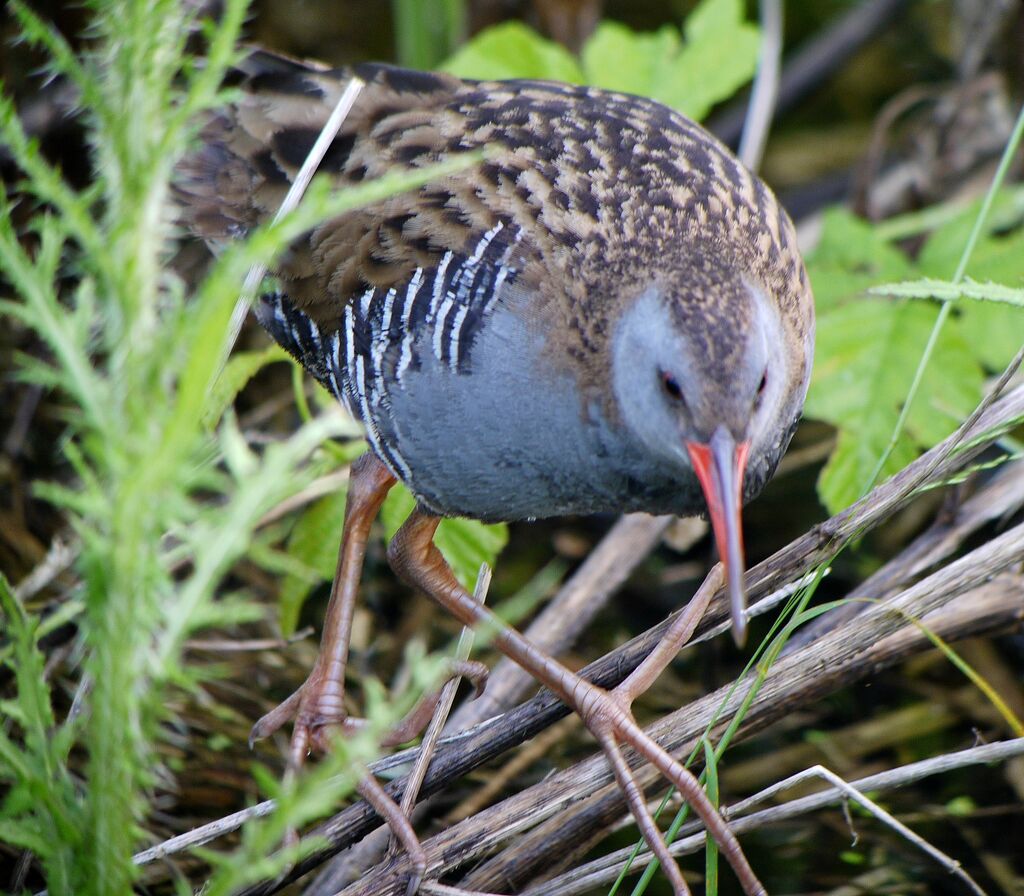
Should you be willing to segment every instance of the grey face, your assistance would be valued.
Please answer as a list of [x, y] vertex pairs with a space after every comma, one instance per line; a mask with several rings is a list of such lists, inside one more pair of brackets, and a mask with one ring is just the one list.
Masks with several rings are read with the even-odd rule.
[[706, 443], [717, 428], [724, 425], [737, 443], [749, 442], [751, 459], [772, 448], [791, 377], [778, 315], [762, 291], [751, 285], [744, 285], [746, 308], [726, 346], [718, 347], [714, 332], [689, 332], [670, 306], [670, 301], [657, 286], [648, 288], [636, 302], [628, 304], [613, 338], [613, 387], [622, 419], [649, 452], [687, 471], [692, 467], [685, 444], [693, 441]]
[[[739, 511], [743, 500], [759, 492], [777, 462], [795, 413], [784, 406], [792, 393], [790, 369], [778, 313], [761, 289], [744, 280], [725, 285], [714, 314], [687, 313], [686, 298], [673, 297], [663, 287], [649, 286], [636, 301], [628, 304], [613, 336], [612, 373], [613, 388], [622, 420], [649, 454], [678, 470], [681, 483], [695, 476], [703, 488], [721, 557], [726, 565], [733, 605], [734, 632], [739, 640], [744, 635], [743, 553]], [[694, 299], [698, 312], [707, 308]]]

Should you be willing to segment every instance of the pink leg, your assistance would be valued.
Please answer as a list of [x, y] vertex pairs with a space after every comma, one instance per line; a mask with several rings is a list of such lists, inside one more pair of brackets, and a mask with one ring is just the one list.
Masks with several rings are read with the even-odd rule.
[[321, 740], [323, 729], [342, 724], [346, 717], [344, 706], [345, 671], [353, 616], [369, 532], [384, 499], [396, 479], [372, 453], [366, 453], [352, 465], [341, 544], [317, 661], [308, 678], [298, 691], [256, 723], [250, 736], [250, 741], [267, 737], [290, 719], [294, 720], [289, 760], [291, 768], [301, 767], [311, 747], [323, 747]]
[[617, 689], [609, 692], [582, 679], [554, 660], [476, 601], [459, 584], [432, 541], [440, 518], [417, 508], [392, 540], [388, 553], [392, 566], [403, 579], [419, 588], [452, 613], [464, 625], [479, 626], [492, 634], [494, 645], [576, 710], [602, 746], [651, 849], [664, 866], [677, 896], [688, 896], [688, 889], [645, 806], [639, 788], [617, 745], [626, 743], [654, 765], [669, 779], [698, 815], [736, 873], [746, 894], [757, 896], [766, 892], [750, 867], [736, 839], [691, 773], [640, 729], [632, 717], [630, 703], [662, 670], [691, 632], [715, 588], [707, 582], [695, 598], [695, 611], [682, 614], [650, 658]]
[[[292, 719], [293, 729], [289, 755], [289, 769], [292, 774], [303, 764], [310, 749], [326, 750], [332, 735], [358, 728], [361, 720], [348, 718], [344, 708], [345, 670], [355, 604], [370, 528], [395, 478], [379, 460], [369, 452], [352, 465], [341, 544], [317, 662], [305, 683], [281, 704], [257, 722], [250, 736], [250, 743], [271, 734]], [[376, 780], [368, 773], [358, 786], [358, 791], [385, 821], [408, 854], [412, 867], [408, 891], [410, 895], [416, 892], [426, 870], [426, 856], [407, 817]], [[432, 705], [429, 695], [385, 739], [392, 743], [401, 743], [415, 736], [430, 716], [422, 710], [423, 704]], [[470, 664], [467, 668], [452, 671], [467, 674], [478, 682], [486, 678], [486, 670], [478, 664]]]

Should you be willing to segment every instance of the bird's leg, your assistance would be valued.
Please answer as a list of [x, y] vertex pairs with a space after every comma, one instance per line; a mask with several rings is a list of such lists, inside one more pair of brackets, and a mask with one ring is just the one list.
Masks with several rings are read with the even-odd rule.
[[657, 647], [658, 660], [626, 679], [626, 689], [609, 692], [586, 681], [556, 661], [477, 602], [457, 581], [432, 540], [440, 519], [422, 509], [415, 509], [393, 538], [388, 550], [389, 559], [398, 576], [424, 591], [465, 625], [483, 627], [499, 649], [574, 709], [601, 744], [647, 843], [665, 869], [677, 896], [689, 893], [678, 868], [647, 809], [640, 789], [619, 747], [625, 743], [658, 768], [694, 810], [735, 871], [744, 890], [749, 896], [766, 893], [746, 860], [739, 843], [691, 773], [647, 735], [634, 721], [630, 707], [635, 688], [658, 674], [654, 670], [675, 641], [686, 637], [686, 628], [695, 624], [694, 614], [684, 612], [685, 622], [674, 624], [666, 648]]
[[339, 556], [325, 619], [319, 654], [313, 669], [304, 684], [282, 704], [261, 718], [252, 729], [249, 742], [266, 737], [292, 718], [294, 722], [289, 757], [289, 767], [300, 768], [311, 746], [323, 749], [325, 729], [342, 725], [346, 718], [344, 707], [345, 672], [355, 604], [370, 528], [395, 478], [379, 459], [368, 452], [352, 463]]
[[[367, 453], [354, 462], [351, 468], [342, 537], [318, 658], [306, 682], [280, 705], [260, 719], [252, 729], [250, 743], [271, 734], [291, 719], [294, 723], [289, 755], [289, 771], [293, 773], [302, 765], [310, 749], [326, 750], [331, 734], [351, 734], [364, 725], [364, 720], [347, 717], [344, 707], [344, 679], [355, 604], [370, 528], [395, 478], [373, 453]], [[379, 783], [367, 770], [356, 790], [380, 814], [408, 854], [413, 868], [407, 893], [415, 893], [426, 870], [426, 856], [406, 815]], [[409, 741], [423, 730], [440, 697], [440, 691], [427, 695], [382, 738], [382, 746], [391, 746]], [[452, 660], [450, 676], [466, 676], [480, 691], [488, 673], [486, 667], [476, 662]]]
[[725, 574], [723, 565], [719, 563], [713, 567], [687, 605], [674, 620], [650, 654], [612, 691], [628, 706], [638, 697], [646, 692], [689, 640], [706, 611], [711, 599], [725, 583]]

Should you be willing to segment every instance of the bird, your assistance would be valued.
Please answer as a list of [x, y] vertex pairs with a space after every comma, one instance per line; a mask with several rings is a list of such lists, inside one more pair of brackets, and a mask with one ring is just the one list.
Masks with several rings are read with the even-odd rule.
[[[654, 100], [586, 86], [532, 80], [478, 81], [372, 63], [334, 69], [256, 49], [240, 62], [231, 82], [239, 91], [228, 105], [209, 114], [195, 147], [179, 166], [176, 191], [186, 225], [215, 250], [272, 218], [343, 91], [354, 77], [365, 84], [318, 166], [318, 175], [340, 188], [482, 150], [483, 156], [422, 185], [324, 222], [295, 240], [273, 265], [274, 279], [255, 304], [262, 326], [364, 426], [369, 449], [352, 467], [339, 559], [317, 662], [305, 684], [253, 728], [258, 738], [292, 721], [291, 764], [298, 765], [332, 733], [353, 726], [342, 705], [350, 626], [369, 529], [389, 488], [399, 480], [415, 495], [416, 508], [388, 546], [388, 558], [401, 579], [427, 593], [465, 624], [498, 623], [457, 582], [432, 541], [444, 516], [508, 522], [583, 513], [708, 514], [722, 562], [706, 585], [727, 582], [734, 632], [741, 643], [746, 627], [741, 506], [759, 493], [774, 472], [798, 424], [813, 360], [814, 303], [792, 222], [768, 186], [701, 126]], [[502, 623], [492, 642], [575, 709], [601, 744], [634, 816], [678, 895], [689, 891], [645, 807], [620, 748], [628, 744], [662, 771], [707, 823], [748, 893], [765, 892], [732, 835], [686, 770], [637, 727], [628, 707], [675, 654], [684, 636], [670, 632], [656, 656], [611, 692], [584, 682]], [[410, 855], [410, 892], [426, 871], [426, 857], [405, 817], [375, 781], [366, 780], [359, 790], [386, 819]]]

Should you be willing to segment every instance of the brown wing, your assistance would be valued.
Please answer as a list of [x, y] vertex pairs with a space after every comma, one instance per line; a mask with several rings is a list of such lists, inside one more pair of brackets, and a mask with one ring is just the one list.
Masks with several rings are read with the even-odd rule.
[[[447, 251], [465, 255], [498, 221], [521, 236], [515, 261], [521, 280], [543, 293], [537, 307], [571, 343], [565, 353], [579, 359], [599, 355], [609, 330], [606, 309], [622, 289], [659, 273], [686, 282], [696, 245], [730, 257], [765, 283], [795, 327], [810, 297], [791, 224], [768, 189], [707, 133], [681, 115], [649, 100], [582, 87], [531, 81], [477, 82], [377, 65], [330, 70], [257, 51], [237, 73], [244, 95], [232, 106], [214, 115], [201, 134], [202, 147], [182, 165], [181, 191], [193, 229], [212, 244], [239, 236], [274, 212], [353, 73], [367, 82], [319, 169], [343, 186], [381, 175], [399, 166], [424, 166], [486, 145], [488, 159], [475, 167], [327, 223], [294, 244], [278, 270], [291, 301], [324, 329], [336, 328], [343, 305], [371, 287], [402, 287], [417, 268], [431, 269]], [[702, 302], [697, 290], [685, 301]]]

